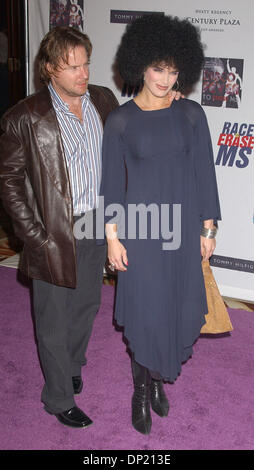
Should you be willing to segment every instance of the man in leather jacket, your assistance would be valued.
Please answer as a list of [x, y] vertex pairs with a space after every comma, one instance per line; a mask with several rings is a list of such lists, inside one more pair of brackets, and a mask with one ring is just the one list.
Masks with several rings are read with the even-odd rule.
[[86, 427], [93, 422], [75, 403], [74, 395], [80, 393], [83, 385], [81, 367], [86, 363], [85, 354], [95, 315], [99, 307], [100, 301], [103, 267], [106, 257], [105, 246], [97, 246], [94, 238], [75, 239], [73, 232], [73, 223], [85, 214], [94, 214], [97, 207], [100, 181], [102, 128], [107, 116], [118, 104], [112, 92], [107, 88], [88, 84], [89, 74], [89, 62], [92, 46], [88, 37], [75, 29], [67, 27], [57, 27], [48, 33], [41, 42], [38, 59], [41, 80], [45, 86], [38, 92], [24, 99], [6, 113], [2, 120], [3, 133], [0, 142], [0, 194], [4, 207], [11, 217], [16, 234], [24, 243], [20, 264], [21, 271], [33, 279], [33, 300], [39, 353], [45, 380], [41, 398], [46, 411], [56, 416], [61, 423], [73, 427]]

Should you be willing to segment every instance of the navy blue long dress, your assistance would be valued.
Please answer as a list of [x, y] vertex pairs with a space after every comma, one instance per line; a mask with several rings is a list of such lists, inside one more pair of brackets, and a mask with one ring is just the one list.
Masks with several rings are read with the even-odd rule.
[[[125, 237], [120, 240], [127, 249], [128, 267], [126, 272], [119, 271], [115, 310], [115, 317], [118, 324], [124, 327], [124, 334], [137, 362], [157, 373], [164, 379], [173, 382], [181, 371], [181, 364], [191, 356], [193, 344], [200, 334], [200, 330], [205, 321], [204, 316], [207, 312], [206, 297], [201, 263], [200, 244], [200, 229], [202, 220], [211, 219], [220, 219], [220, 210], [210, 135], [204, 111], [200, 105], [190, 100], [182, 99], [173, 102], [169, 108], [151, 111], [143, 111], [131, 100], [113, 111], [108, 117], [104, 131], [101, 193], [104, 197], [105, 210], [110, 204], [119, 204], [125, 208], [125, 219], [121, 210], [115, 213], [110, 223], [116, 223], [123, 228], [125, 223]], [[162, 225], [161, 206], [169, 208], [167, 221], [168, 231], [174, 232], [174, 226], [180, 223], [173, 211], [176, 204], [181, 208], [181, 240], [174, 243], [171, 236], [161, 229]], [[139, 203], [148, 208], [147, 227], [147, 238], [145, 238], [146, 228], [136, 210], [136, 239], [133, 230], [133, 216], [128, 218], [128, 208], [138, 207]], [[173, 249], [163, 249], [163, 242], [168, 242]], [[159, 216], [159, 231], [155, 223]], [[109, 222], [110, 216], [105, 219]]]

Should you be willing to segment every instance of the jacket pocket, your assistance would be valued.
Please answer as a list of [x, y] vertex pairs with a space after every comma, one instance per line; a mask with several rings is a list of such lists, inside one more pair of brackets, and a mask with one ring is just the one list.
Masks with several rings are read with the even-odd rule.
[[35, 248], [28, 245], [24, 244], [22, 256], [21, 266], [21, 270], [29, 277], [43, 280], [50, 283], [52, 282], [52, 277], [48, 260], [47, 247], [49, 240], [49, 236], [42, 244]]

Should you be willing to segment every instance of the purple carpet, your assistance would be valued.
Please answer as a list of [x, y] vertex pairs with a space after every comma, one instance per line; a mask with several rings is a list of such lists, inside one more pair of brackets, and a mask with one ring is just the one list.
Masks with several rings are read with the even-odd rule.
[[33, 323], [30, 311], [30, 296], [28, 287], [17, 281], [17, 270], [0, 266], [1, 320], [1, 331], [0, 335], [1, 347], [0, 357], [1, 379], [1, 409], [0, 448], [6, 450], [85, 450], [113, 450], [118, 449], [136, 450], [220, 449], [241, 450], [254, 449], [254, 368], [253, 364], [254, 342], [254, 313], [241, 310], [230, 310], [230, 317], [235, 330], [229, 335], [215, 338], [201, 337], [195, 346], [193, 357], [183, 366], [182, 373], [174, 384], [165, 385], [166, 392], [171, 404], [171, 409], [168, 418], [160, 418], [152, 412], [153, 426], [149, 436], [140, 435], [131, 427], [131, 408], [132, 382], [129, 357], [126, 352], [126, 346], [122, 339], [122, 333], [116, 331], [112, 323], [112, 312], [114, 288], [108, 285], [103, 286], [102, 306], [96, 318], [93, 332], [87, 355], [88, 363], [83, 373], [85, 384], [82, 394], [76, 398], [77, 405], [83, 409], [95, 422], [92, 426], [83, 430], [71, 429], [60, 424], [55, 417], [44, 412], [40, 397], [43, 380], [36, 349]]

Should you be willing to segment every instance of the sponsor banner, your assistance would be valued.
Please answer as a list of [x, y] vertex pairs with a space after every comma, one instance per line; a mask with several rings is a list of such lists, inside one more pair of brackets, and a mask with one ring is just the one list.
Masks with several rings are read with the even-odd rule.
[[[136, 11], [116, 10], [110, 10], [110, 22], [113, 23], [119, 23], [128, 24], [132, 22], [133, 20], [143, 16], [147, 14], [151, 14], [151, 11]], [[165, 13], [163, 12], [159, 12], [163, 15]]]
[[[196, 26], [200, 27], [202, 32], [211, 32], [220, 33], [227, 32], [227, 28], [235, 27], [234, 28], [240, 27], [241, 23], [238, 12], [231, 10], [234, 6], [234, 2], [231, 2], [231, 9], [225, 8], [217, 9], [213, 8], [203, 9], [196, 8], [191, 15], [186, 17], [190, 22]], [[214, 2], [208, 2], [211, 4]]]
[[219, 148], [215, 161], [215, 165], [234, 167], [237, 169], [242, 169], [248, 166], [252, 157], [254, 144], [254, 124], [250, 123], [242, 123], [226, 121], [224, 123], [218, 138], [217, 145]]
[[224, 256], [214, 255], [210, 258], [210, 266], [233, 270], [237, 271], [241, 271], [249, 273], [254, 273], [254, 261], [235, 258], [228, 257]]

